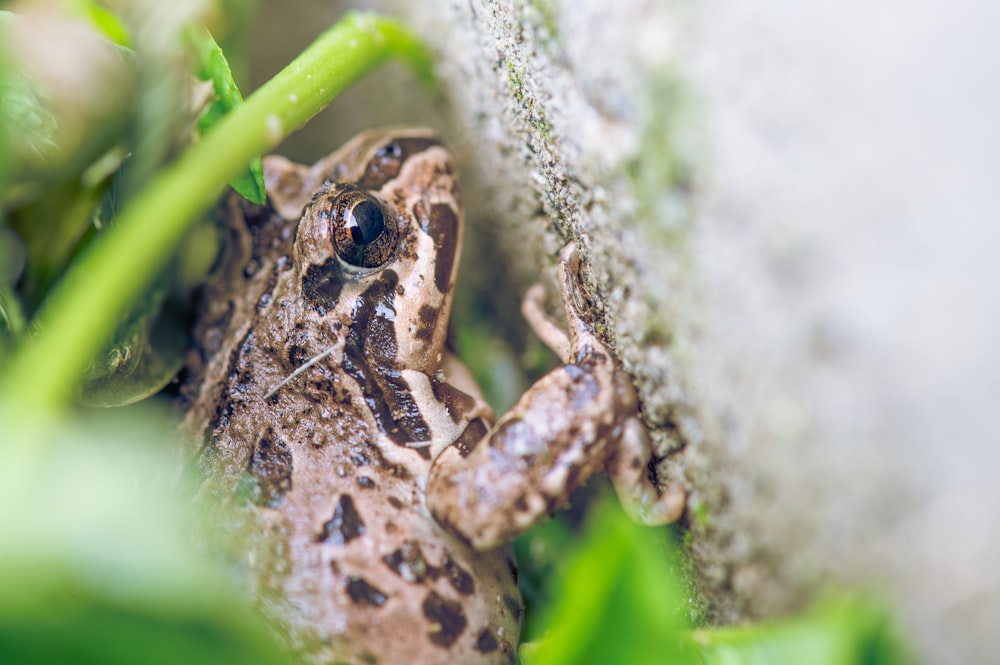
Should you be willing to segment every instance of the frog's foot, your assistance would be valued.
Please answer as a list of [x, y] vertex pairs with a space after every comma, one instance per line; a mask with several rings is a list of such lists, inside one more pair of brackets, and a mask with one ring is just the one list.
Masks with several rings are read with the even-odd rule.
[[571, 352], [575, 356], [588, 353], [590, 349], [605, 349], [605, 345], [597, 337], [587, 305], [587, 300], [581, 281], [581, 258], [575, 242], [569, 242], [562, 251], [558, 268], [558, 279], [568, 327], [568, 334]]
[[612, 458], [607, 461], [606, 468], [621, 502], [627, 513], [634, 521], [648, 525], [661, 525], [676, 521], [683, 514], [686, 498], [685, 489], [678, 483], [671, 483], [660, 494], [649, 478], [647, 462], [653, 455], [646, 430], [636, 416], [625, 422], [621, 439], [618, 447]]
[[601, 348], [605, 346], [597, 339], [592, 325], [588, 320], [585, 297], [580, 280], [581, 259], [575, 243], [570, 241], [562, 251], [558, 267], [558, 277], [566, 321], [568, 325], [568, 333], [557, 323], [545, 313], [543, 305], [545, 301], [545, 288], [540, 284], [533, 285], [525, 295], [521, 312], [538, 337], [558, 355], [564, 364], [571, 363], [584, 347]]

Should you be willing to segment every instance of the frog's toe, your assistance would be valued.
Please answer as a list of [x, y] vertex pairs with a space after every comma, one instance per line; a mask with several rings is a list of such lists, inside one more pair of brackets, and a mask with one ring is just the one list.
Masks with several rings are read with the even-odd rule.
[[648, 476], [647, 463], [652, 453], [646, 431], [637, 418], [633, 418], [626, 422], [618, 449], [608, 463], [607, 470], [621, 502], [628, 515], [636, 522], [647, 525], [661, 525], [676, 521], [683, 513], [686, 502], [686, 493], [681, 483], [672, 483], [659, 493]]
[[592, 317], [581, 279], [582, 260], [575, 242], [570, 242], [562, 251], [558, 268], [558, 277], [565, 313], [567, 320], [570, 345], [574, 353], [584, 346], [603, 346], [597, 337], [591, 321]]

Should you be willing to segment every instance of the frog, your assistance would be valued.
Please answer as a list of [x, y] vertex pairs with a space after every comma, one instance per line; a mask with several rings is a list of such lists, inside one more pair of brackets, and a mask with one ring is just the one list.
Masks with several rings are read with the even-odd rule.
[[498, 421], [467, 369], [448, 347], [448, 330], [464, 226], [464, 212], [453, 156], [436, 133], [428, 129], [394, 128], [365, 131], [310, 167], [273, 155], [263, 160], [268, 201], [260, 207], [233, 198], [223, 204], [228, 249], [214, 280], [206, 286], [180, 395], [185, 415], [180, 425], [194, 443], [186, 453], [198, 471], [198, 499], [218, 507], [218, 529], [242, 534], [227, 555], [279, 635], [309, 663], [515, 664], [524, 607], [510, 541], [559, 508], [593, 474], [606, 470], [630, 516], [646, 524], [663, 524], [679, 518], [685, 502], [682, 486], [657, 487], [650, 477], [651, 448], [632, 384], [607, 345], [596, 335], [580, 277], [581, 255], [572, 242], [562, 253], [557, 271], [567, 330], [546, 313], [544, 287], [530, 288], [522, 306], [527, 320], [564, 363], [538, 381]]

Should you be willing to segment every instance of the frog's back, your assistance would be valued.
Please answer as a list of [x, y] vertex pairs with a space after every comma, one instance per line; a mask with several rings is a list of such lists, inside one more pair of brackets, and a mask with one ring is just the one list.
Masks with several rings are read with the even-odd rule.
[[[256, 504], [242, 507], [258, 535], [246, 554], [254, 589], [270, 614], [282, 617], [295, 647], [313, 662], [402, 663], [514, 663], [522, 604], [516, 590], [516, 569], [507, 547], [480, 554], [445, 534], [428, 515], [423, 502], [422, 479], [413, 476], [413, 469], [386, 460], [361, 427], [338, 440], [319, 440], [308, 418], [276, 430], [257, 445], [247, 467], [258, 490], [247, 497]], [[350, 426], [343, 414], [332, 414], [338, 424]], [[309, 411], [308, 396], [301, 396], [301, 411]]]
[[[281, 410], [301, 415], [275, 425], [257, 427], [232, 419], [216, 427], [200, 464], [209, 475], [205, 488], [220, 495], [226, 529], [238, 524], [241, 536], [231, 541], [230, 557], [244, 573], [267, 615], [278, 618], [277, 632], [289, 636], [291, 645], [313, 663], [515, 663], [522, 602], [516, 588], [516, 568], [508, 547], [479, 554], [442, 531], [429, 516], [424, 505], [420, 464], [413, 467], [386, 460], [364, 422], [349, 413], [350, 408], [321, 407], [313, 401], [312, 389], [281, 399]], [[259, 430], [244, 466], [224, 452], [246, 448], [244, 436], [251, 428]], [[318, 420], [320, 409], [326, 409], [327, 420]], [[222, 410], [235, 407], [229, 400]]]

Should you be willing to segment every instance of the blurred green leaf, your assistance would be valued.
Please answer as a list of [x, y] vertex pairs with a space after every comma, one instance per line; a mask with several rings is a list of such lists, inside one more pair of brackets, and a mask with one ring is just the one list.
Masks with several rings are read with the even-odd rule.
[[[0, 117], [3, 121], [3, 152], [6, 157], [3, 164], [10, 164], [17, 153], [21, 153], [22, 159], [32, 156], [40, 162], [57, 150], [56, 136], [58, 124], [50, 108], [44, 91], [33, 83], [25, 72], [17, 70], [8, 59], [9, 54], [3, 54], [3, 74], [0, 78]], [[16, 19], [16, 15], [0, 9], [0, 35], [7, 36], [3, 34]]]
[[543, 610], [543, 637], [521, 648], [524, 665], [573, 665], [670, 663], [674, 665], [700, 663], [695, 650], [683, 640], [687, 626], [685, 604], [676, 579], [668, 564], [670, 549], [663, 538], [663, 531], [639, 527], [628, 520], [612, 500], [604, 499], [595, 507], [579, 549], [568, 558], [558, 576], [551, 605]]
[[260, 618], [254, 615], [210, 556], [191, 544], [207, 536], [191, 512], [191, 502], [175, 489], [176, 462], [162, 453], [170, 448], [166, 433], [172, 431], [162, 413], [144, 410], [59, 423], [50, 452], [40, 464], [16, 464], [10, 447], [0, 448], [0, 585], [0, 662], [24, 664], [48, 663], [107, 664], [277, 665], [289, 661]]
[[[0, 44], [9, 50], [2, 56], [7, 60], [6, 74], [1, 82], [0, 115], [8, 132], [9, 149], [17, 168], [16, 181], [20, 186], [15, 200], [31, 200], [47, 183], [77, 178], [80, 172], [115, 145], [125, 128], [125, 114], [120, 107], [133, 93], [134, 52], [106, 39], [64, 16], [53, 13], [24, 16], [0, 10]], [[80, 58], [65, 67], [79, 80], [80, 88], [63, 86], [57, 76], [52, 78], [52, 62], [43, 62], [46, 48], [56, 43], [79, 50]], [[88, 87], [99, 93], [90, 95], [83, 93]], [[101, 80], [113, 76], [113, 81]]]
[[[522, 565], [522, 584], [530, 611], [540, 611], [540, 616], [528, 618], [521, 654], [524, 665], [573, 665], [669, 663], [675, 665], [912, 665], [913, 661], [884, 607], [869, 598], [845, 592], [834, 593], [810, 612], [786, 620], [733, 627], [690, 629], [690, 608], [675, 571], [681, 549], [664, 537], [665, 530], [639, 527], [628, 520], [608, 495], [593, 508], [584, 534], [571, 534], [561, 522], [533, 530], [518, 542], [518, 558]], [[555, 579], [546, 589], [545, 576]]]
[[525, 603], [525, 615], [522, 630], [522, 641], [530, 641], [542, 635], [545, 629], [539, 609], [549, 606], [553, 601], [553, 583], [560, 569], [572, 550], [579, 546], [576, 535], [572, 531], [568, 521], [561, 513], [529, 530], [513, 543], [519, 568], [518, 584]]
[[911, 665], [913, 661], [896, 632], [888, 612], [875, 601], [842, 591], [835, 594], [804, 615], [783, 621], [734, 627], [698, 630], [692, 634], [692, 642], [699, 646], [706, 665], [774, 665], [806, 663], [813, 665]]
[[94, 27], [107, 39], [119, 45], [126, 47], [130, 47], [130, 38], [126, 27], [116, 14], [101, 4], [92, 0], [78, 0], [72, 4], [79, 6], [79, 13], [86, 16]]
[[[223, 52], [207, 29], [201, 28], [193, 30], [191, 38], [198, 57], [198, 79], [212, 82], [215, 97], [198, 120], [199, 134], [204, 135], [226, 115], [242, 103], [242, 96], [236, 85], [231, 70]], [[266, 196], [261, 159], [258, 155], [253, 160], [247, 170], [230, 181], [230, 185], [242, 196], [252, 203], [263, 206]]]

